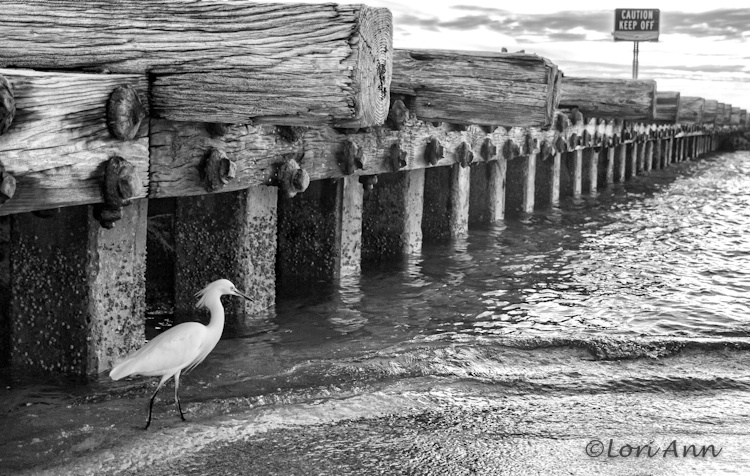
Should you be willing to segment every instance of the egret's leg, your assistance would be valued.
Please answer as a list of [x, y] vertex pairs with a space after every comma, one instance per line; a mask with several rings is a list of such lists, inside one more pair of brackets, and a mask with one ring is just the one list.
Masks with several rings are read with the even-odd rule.
[[181, 370], [175, 374], [175, 401], [177, 405], [182, 421], [186, 421], [183, 412], [181, 408], [180, 401], [178, 393], [179, 381]]
[[152, 418], [152, 409], [155, 398], [158, 392], [164, 384], [171, 376], [163, 376], [155, 391], [152, 396], [150, 400], [149, 406], [149, 410], [147, 423], [144, 429], [145, 431], [149, 428]]

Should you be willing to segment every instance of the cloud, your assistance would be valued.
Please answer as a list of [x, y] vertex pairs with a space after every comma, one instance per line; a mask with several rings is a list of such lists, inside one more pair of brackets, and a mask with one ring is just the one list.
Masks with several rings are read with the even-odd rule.
[[613, 21], [613, 13], [601, 12], [562, 12], [554, 14], [516, 14], [505, 10], [480, 7], [471, 7], [467, 6], [459, 8], [472, 11], [477, 11], [481, 14], [464, 15], [450, 20], [442, 20], [436, 17], [418, 17], [414, 15], [400, 15], [395, 19], [395, 23], [432, 29], [443, 29], [465, 31], [483, 27], [505, 34], [546, 35], [552, 33], [562, 34], [568, 33], [573, 29], [580, 28], [591, 31], [604, 31], [608, 32]]
[[661, 16], [662, 28], [664, 32], [683, 34], [701, 38], [710, 37], [727, 40], [737, 40], [744, 41], [749, 37], [745, 34], [750, 26], [750, 8], [741, 9], [720, 9], [697, 13], [671, 12], [662, 12]]
[[673, 70], [702, 73], [739, 73], [748, 72], [745, 65], [701, 65], [695, 66], [673, 65], [665, 65], [661, 66], [649, 66], [648, 69], [664, 69]]
[[[614, 11], [567, 11], [548, 13], [520, 14], [497, 8], [465, 5], [451, 7], [461, 15], [452, 19], [444, 20], [434, 16], [418, 16], [414, 14], [397, 15], [395, 20], [396, 25], [414, 26], [434, 31], [449, 30], [465, 32], [479, 28], [483, 28], [503, 34], [519, 37], [523, 36], [526, 41], [533, 42], [584, 41], [604, 34], [608, 40], [614, 24]], [[747, 41], [750, 37], [748, 30], [750, 23], [750, 8], [735, 8], [731, 9], [719, 9], [706, 12], [685, 12], [661, 11], [661, 34], [682, 34], [698, 38], [715, 38], [721, 40]]]
[[[745, 65], [738, 64], [732, 65], [714, 65], [710, 64], [694, 66], [676, 65], [646, 65], [640, 64], [641, 77], [652, 79], [682, 77], [698, 75], [707, 80], [720, 81], [750, 81], [750, 73]], [[612, 63], [608, 62], [563, 60], [557, 64], [566, 76], [618, 76], [629, 75], [631, 71], [631, 64]], [[726, 76], [731, 74], [731, 77]]]
[[436, 18], [421, 18], [415, 15], [409, 14], [399, 15], [398, 20], [393, 22], [398, 28], [402, 28], [408, 26], [415, 26], [420, 27], [426, 30], [434, 31], [438, 31], [438, 27], [439, 23]]

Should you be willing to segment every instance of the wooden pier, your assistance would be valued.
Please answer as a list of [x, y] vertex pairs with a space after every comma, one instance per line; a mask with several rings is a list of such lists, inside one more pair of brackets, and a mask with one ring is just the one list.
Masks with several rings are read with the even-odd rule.
[[169, 216], [173, 223], [175, 319], [193, 319], [193, 294], [214, 278], [226, 277], [253, 296], [254, 303], [231, 303], [228, 325], [239, 324], [275, 303], [278, 280], [338, 280], [361, 271], [361, 263], [418, 252], [424, 240], [448, 240], [466, 234], [470, 227], [560, 204], [561, 197], [595, 194], [598, 189], [717, 150], [722, 141], [749, 128], [746, 110], [713, 100], [658, 91], [656, 81], [565, 77], [552, 60], [530, 54], [393, 49], [390, 11], [359, 5], [274, 5], [243, 1], [134, 1], [123, 3], [88, 1], [5, 2], [0, 31], [0, 309], [0, 367], [82, 375], [96, 375], [143, 342], [148, 255], [149, 207]]

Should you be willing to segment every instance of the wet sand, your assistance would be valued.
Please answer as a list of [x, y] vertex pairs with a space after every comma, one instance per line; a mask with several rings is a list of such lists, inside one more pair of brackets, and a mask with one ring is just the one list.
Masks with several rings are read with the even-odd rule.
[[[170, 388], [157, 403], [154, 422], [148, 432], [141, 429], [150, 388], [135, 380], [129, 387], [68, 404], [19, 404], [8, 414], [0, 440], [1, 474], [290, 474], [396, 474], [745, 474], [750, 471], [750, 456], [745, 449], [748, 439], [750, 410], [750, 351], [740, 349], [748, 343], [738, 339], [738, 346], [698, 343], [660, 355], [614, 360], [581, 348], [563, 347], [536, 348], [420, 345], [394, 358], [387, 350], [347, 363], [350, 373], [339, 371], [329, 384], [302, 391], [291, 386], [261, 397], [200, 400], [200, 392], [184, 394], [189, 422], [181, 422], [172, 404]], [[378, 379], [361, 379], [367, 373], [379, 373]], [[587, 447], [594, 453], [600, 447], [602, 456], [588, 456]]]

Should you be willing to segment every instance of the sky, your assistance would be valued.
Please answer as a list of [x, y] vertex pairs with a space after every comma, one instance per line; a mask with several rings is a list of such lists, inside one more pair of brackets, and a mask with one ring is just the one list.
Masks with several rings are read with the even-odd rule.
[[[339, 1], [335, 3], [364, 3], [370, 6], [389, 8], [393, 14], [394, 32], [394, 48], [441, 49], [478, 51], [499, 51], [503, 46], [511, 52], [522, 50], [548, 58], [568, 76], [632, 78], [633, 42], [612, 40], [615, 8], [660, 8], [661, 24], [659, 42], [640, 42], [639, 79], [655, 79], [658, 91], [678, 91], [684, 96], [697, 96], [716, 100], [750, 110], [750, 0], [714, 0], [706, 1], [580, 0], [573, 2], [526, 0], [437, 0], [423, 1], [361, 0], [357, 1]], [[307, 3], [320, 3], [313, 0], [302, 0]]]

